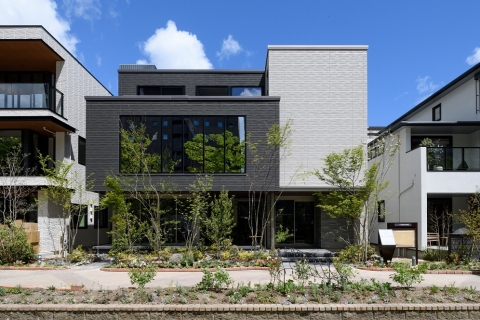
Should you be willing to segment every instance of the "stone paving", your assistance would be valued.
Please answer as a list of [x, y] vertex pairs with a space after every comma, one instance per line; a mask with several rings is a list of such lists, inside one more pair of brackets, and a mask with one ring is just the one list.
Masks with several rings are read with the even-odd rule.
[[[0, 286], [12, 286], [19, 285], [26, 286], [47, 287], [52, 285], [58, 288], [63, 287], [68, 287], [72, 284], [84, 284], [86, 288], [97, 289], [101, 287], [105, 289], [115, 289], [119, 287], [127, 287], [131, 286], [127, 272], [106, 272], [99, 270], [103, 263], [95, 263], [90, 265], [71, 268], [64, 270], [42, 270], [36, 271], [4, 270], [0, 271]], [[425, 281], [416, 286], [430, 286], [433, 284], [440, 286], [449, 285], [453, 283], [457, 286], [472, 286], [480, 289], [480, 275], [434, 274], [424, 274]], [[151, 287], [174, 285], [178, 283], [184, 286], [193, 286], [200, 282], [202, 276], [202, 272], [159, 272], [153, 281], [146, 286]], [[228, 273], [235, 282], [269, 283], [270, 279], [268, 271], [253, 270], [247, 271], [233, 271]], [[375, 271], [357, 270], [357, 274], [355, 280], [376, 278], [374, 279], [384, 282], [392, 282], [388, 276], [394, 272], [383, 272]], [[286, 277], [289, 278], [288, 272]]]

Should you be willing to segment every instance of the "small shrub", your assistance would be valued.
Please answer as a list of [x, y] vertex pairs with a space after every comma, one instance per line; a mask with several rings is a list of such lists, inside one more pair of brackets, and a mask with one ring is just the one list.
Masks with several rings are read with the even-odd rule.
[[213, 273], [208, 269], [202, 269], [204, 274], [200, 283], [196, 284], [198, 288], [204, 290], [215, 290], [217, 291], [224, 286], [228, 287], [233, 281], [230, 277], [227, 271], [223, 269], [219, 269], [217, 272]]
[[152, 281], [156, 275], [157, 271], [154, 266], [144, 266], [146, 267], [138, 268], [134, 268], [128, 273], [132, 285], [137, 284], [140, 289], [144, 288], [146, 284]]
[[6, 292], [5, 293], [5, 288], [4, 287], [0, 287], [0, 296], [5, 296]]
[[435, 294], [439, 292], [440, 288], [434, 285], [433, 284], [430, 288], [429, 286], [430, 292], [430, 294]]
[[172, 255], [171, 249], [166, 247], [158, 251], [158, 258], [164, 261], [169, 261]]
[[26, 233], [21, 226], [16, 225], [12, 223], [10, 226], [6, 225], [2, 225], [0, 228], [0, 262], [3, 264], [12, 264], [19, 260], [22, 261], [26, 261], [34, 259], [34, 253], [32, 245], [28, 241], [28, 237]]
[[75, 263], [77, 263], [85, 260], [89, 258], [89, 256], [83, 249], [82, 245], [79, 245], [77, 248], [72, 251], [72, 253], [67, 256], [67, 259], [72, 262]]
[[[340, 250], [337, 254], [335, 261], [339, 263], [349, 263], [360, 262], [363, 260], [362, 258], [364, 254], [365, 248], [364, 246], [356, 245], [350, 245], [344, 249]], [[367, 259], [370, 260], [370, 257], [374, 256], [376, 254], [375, 250], [373, 246], [369, 245], [367, 248]]]
[[391, 275], [390, 274], [390, 279], [399, 284], [403, 286], [411, 287], [413, 283], [421, 283], [424, 279], [419, 270], [418, 267], [412, 267], [406, 266], [402, 264], [394, 264], [394, 268], [397, 272]]
[[229, 251], [225, 251], [221, 253], [221, 259], [224, 261], [230, 260], [231, 258], [230, 253]]

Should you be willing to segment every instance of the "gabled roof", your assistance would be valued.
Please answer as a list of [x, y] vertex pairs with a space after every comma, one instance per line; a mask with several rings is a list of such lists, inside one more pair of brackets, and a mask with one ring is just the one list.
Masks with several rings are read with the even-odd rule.
[[471, 68], [440, 89], [413, 108], [385, 127], [378, 133], [380, 134], [385, 132], [392, 131], [396, 130], [402, 122], [407, 121], [409, 116], [413, 115], [424, 109], [429, 106], [432, 102], [443, 95], [447, 94], [449, 90], [452, 90], [466, 82], [472, 78], [476, 79], [480, 78], [480, 62]]

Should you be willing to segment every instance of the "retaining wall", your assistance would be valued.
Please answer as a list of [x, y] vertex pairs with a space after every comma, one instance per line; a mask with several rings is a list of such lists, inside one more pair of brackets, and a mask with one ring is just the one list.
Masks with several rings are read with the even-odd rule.
[[480, 319], [480, 304], [408, 304], [364, 305], [271, 305], [256, 305], [0, 305], [0, 319], [19, 320], [41, 319], [46, 320], [73, 319], [80, 320], [84, 319], [101, 320], [117, 319], [154, 320], [172, 319], [177, 320], [196, 319], [200, 320], [235, 319], [262, 319], [291, 320], [300, 319], [351, 320], [360, 319], [364, 320], [433, 319]]

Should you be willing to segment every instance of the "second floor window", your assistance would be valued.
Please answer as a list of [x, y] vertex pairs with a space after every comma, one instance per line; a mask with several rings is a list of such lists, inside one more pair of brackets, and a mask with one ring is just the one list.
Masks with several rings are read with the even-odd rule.
[[440, 104], [436, 106], [432, 109], [432, 121], [441, 121], [441, 104]]
[[121, 116], [122, 125], [120, 137], [120, 147], [121, 151], [120, 168], [121, 173], [138, 173], [148, 171], [152, 173], [244, 173], [246, 160], [245, 151], [245, 116], [240, 116]]
[[185, 95], [185, 87], [183, 86], [141, 86], [139, 87], [138, 88], [138, 94], [141, 95]]

